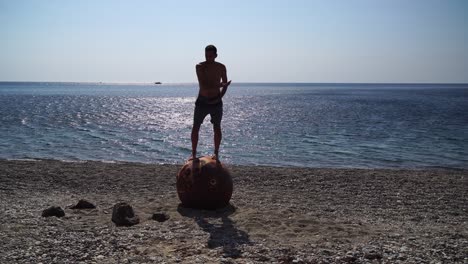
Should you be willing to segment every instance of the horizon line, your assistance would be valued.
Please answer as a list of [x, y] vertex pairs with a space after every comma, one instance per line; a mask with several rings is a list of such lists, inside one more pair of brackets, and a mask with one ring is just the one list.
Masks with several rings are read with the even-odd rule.
[[[10, 83], [52, 83], [61, 84], [59, 83], [68, 84], [88, 84], [109, 85], [107, 84], [116, 85], [189, 85], [198, 84], [198, 82], [162, 82], [158, 83], [154, 82], [111, 82], [89, 81], [0, 81], [1, 84]], [[404, 82], [293, 82], [277, 82], [257, 81], [253, 82], [245, 81], [239, 82], [233, 82], [233, 84], [325, 84], [323, 85], [332, 84], [413, 84], [415, 85], [422, 84], [461, 85], [468, 85], [468, 82]]]

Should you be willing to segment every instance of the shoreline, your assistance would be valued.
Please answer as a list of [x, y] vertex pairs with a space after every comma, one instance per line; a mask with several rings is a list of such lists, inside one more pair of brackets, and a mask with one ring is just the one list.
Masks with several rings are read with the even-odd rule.
[[[347, 167], [346, 166], [340, 167], [322, 166], [307, 166], [285, 165], [252, 164], [236, 164], [226, 163], [222, 163], [230, 167], [242, 167], [279, 168], [302, 169], [324, 169], [335, 170], [333, 169], [342, 170], [352, 169], [361, 170], [413, 170], [417, 171], [436, 170], [444, 170], [451, 171], [449, 170], [459, 171], [463, 172], [464, 171], [468, 172], [468, 167], [447, 167], [443, 166], [411, 167], [394, 167], [390, 166], [386, 167], [385, 166], [379, 167], [355, 167], [351, 166]], [[64, 159], [44, 158], [0, 158], [0, 162], [5, 161], [22, 161], [39, 162], [56, 161], [66, 163], [76, 163], [99, 162], [109, 164], [137, 164], [146, 165], [163, 166], [168, 165], [181, 166], [185, 163], [154, 163], [138, 161], [109, 160], [68, 160]]]
[[[74, 162], [63, 162], [55, 160], [27, 161], [0, 160], [0, 201], [2, 207], [0, 235], [6, 238], [0, 242], [0, 263], [29, 263], [34, 262], [57, 263], [106, 263], [177, 262], [204, 263], [377, 263], [381, 262], [398, 263], [440, 262], [463, 263], [468, 260], [468, 170], [446, 169], [383, 169], [309, 168], [227, 165], [233, 176], [234, 190], [231, 202], [233, 210], [209, 211], [180, 208], [175, 185], [175, 178], [180, 165], [162, 165], [138, 163], [105, 163], [96, 161]], [[142, 222], [132, 227], [116, 227], [111, 221], [112, 206], [119, 202], [129, 202]], [[61, 206], [65, 211], [65, 217], [41, 218], [41, 211], [50, 206]], [[67, 207], [76, 203], [80, 199], [87, 199], [98, 207], [91, 210], [73, 210]], [[170, 219], [161, 223], [150, 219], [152, 213], [166, 213]]]

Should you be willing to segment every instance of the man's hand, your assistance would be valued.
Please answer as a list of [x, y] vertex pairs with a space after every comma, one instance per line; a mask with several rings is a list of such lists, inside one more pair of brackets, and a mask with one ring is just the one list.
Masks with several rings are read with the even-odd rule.
[[226, 88], [230, 85], [231, 81], [231, 80], [225, 83], [221, 82], [220, 84], [220, 88], [223, 87], [221, 88]]
[[227, 87], [230, 85], [231, 81], [231, 80], [227, 82], [222, 83], [224, 82], [222, 82], [220, 83], [221, 88], [222, 86], [221, 93], [221, 98], [224, 97], [225, 94], [227, 90]]

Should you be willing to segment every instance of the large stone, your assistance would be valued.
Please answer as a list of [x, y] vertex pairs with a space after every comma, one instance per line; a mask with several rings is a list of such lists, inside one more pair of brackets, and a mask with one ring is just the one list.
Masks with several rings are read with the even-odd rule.
[[80, 200], [79, 200], [77, 204], [75, 206], [69, 207], [72, 209], [93, 209], [97, 207], [93, 204], [83, 199], [82, 199]]
[[186, 207], [204, 209], [215, 209], [227, 206], [232, 195], [233, 189], [232, 177], [226, 167], [220, 162], [209, 156], [205, 156], [195, 160], [190, 160], [179, 170], [177, 177], [177, 190], [180, 201], [181, 200], [182, 206]]
[[128, 204], [123, 202], [119, 203], [118, 203], [113, 207], [112, 220], [117, 226], [132, 226], [139, 223], [139, 217], [135, 215], [133, 208]]
[[56, 206], [52, 206], [42, 211], [42, 217], [50, 217], [52, 216], [61, 217], [65, 216], [65, 213], [61, 207]]

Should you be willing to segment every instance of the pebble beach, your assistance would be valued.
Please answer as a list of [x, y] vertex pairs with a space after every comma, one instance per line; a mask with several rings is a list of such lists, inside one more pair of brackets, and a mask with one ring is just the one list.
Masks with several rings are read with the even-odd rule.
[[[230, 206], [215, 211], [197, 210], [181, 207], [175, 185], [179, 165], [156, 165], [137, 163], [107, 163], [91, 161], [65, 162], [54, 160], [17, 161], [0, 159], [0, 202], [2, 209], [0, 213], [0, 263], [468, 263], [468, 174], [466, 170], [326, 169], [227, 165], [233, 176], [234, 190]], [[132, 206], [140, 220], [138, 224], [128, 227], [117, 226], [111, 221], [113, 205], [124, 201]], [[66, 214], [62, 217], [42, 217], [40, 212], [51, 206], [60, 206]], [[96, 204], [96, 209], [70, 209], [81, 198]], [[165, 214], [168, 220], [158, 221], [152, 219], [152, 214]]]

